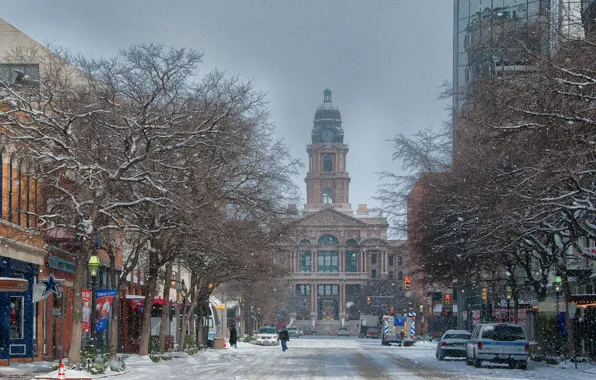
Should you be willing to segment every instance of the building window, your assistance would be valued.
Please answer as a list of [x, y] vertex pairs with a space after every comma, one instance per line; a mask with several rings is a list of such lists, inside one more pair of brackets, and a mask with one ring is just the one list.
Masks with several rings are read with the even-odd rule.
[[372, 279], [376, 278], [377, 271], [376, 270], [376, 269], [372, 269], [371, 274], [371, 278], [374, 278]]
[[389, 279], [392, 280], [394, 279], [394, 273], [393, 271], [389, 271], [388, 273], [389, 275]]
[[0, 153], [0, 219], [3, 219], [3, 211], [2, 213], [3, 207], [3, 193], [4, 195], [3, 188], [3, 182], [5, 181], [1, 180], [4, 178], [3, 165], [3, 156], [4, 152], [2, 150]]
[[4, 63], [0, 65], [0, 79], [7, 84], [12, 84], [16, 81], [19, 76], [24, 74], [24, 77], [18, 79], [29, 81], [37, 81], [32, 83], [39, 84], [39, 64], [18, 64]]
[[357, 240], [351, 239], [350, 239], [346, 241], [346, 245], [354, 247], [357, 247], [358, 245], [356, 241]]
[[399, 266], [403, 265], [403, 258], [402, 256], [398, 256], [398, 264]]
[[21, 295], [16, 297], [10, 297], [10, 339], [24, 339], [24, 306], [23, 308], [24, 299]]
[[300, 284], [296, 286], [296, 293], [302, 295], [307, 295], [305, 296], [311, 295], [311, 285], [305, 284]]
[[338, 259], [338, 255], [337, 251], [319, 251], [317, 256], [318, 272], [338, 272], [339, 270]]
[[310, 251], [301, 251], [300, 254], [300, 272], [311, 272], [311, 255]]
[[377, 262], [377, 255], [375, 254], [371, 254], [371, 264], [376, 264]]
[[356, 251], [347, 251], [346, 254], [346, 266], [345, 271], [348, 272], [357, 272], [357, 268], [358, 254]]
[[402, 280], [403, 278], [403, 273], [404, 272], [400, 271], [398, 273], [398, 280]]
[[388, 258], [388, 264], [389, 266], [393, 266], [394, 264], [394, 257], [393, 255], [389, 255]]
[[280, 263], [281, 265], [285, 265], [286, 261], [286, 259], [285, 255], [281, 255], [280, 258]]
[[339, 243], [338, 239], [333, 235], [329, 234], [325, 234], [319, 238], [318, 243], [320, 245], [338, 245]]
[[323, 190], [322, 203], [328, 205], [333, 203], [333, 193], [332, 189], [328, 188], [327, 188]]
[[318, 295], [323, 296], [337, 296], [339, 287], [336, 285], [324, 284], [326, 285], [318, 285]]
[[8, 172], [9, 170], [8, 177], [8, 218], [7, 218], [9, 222], [14, 222], [12, 221], [13, 201], [13, 172], [12, 167], [13, 169], [12, 157], [9, 158]]
[[330, 154], [325, 154], [324, 157], [324, 164], [323, 171], [326, 172], [332, 172], [333, 170], [333, 162], [332, 155]]

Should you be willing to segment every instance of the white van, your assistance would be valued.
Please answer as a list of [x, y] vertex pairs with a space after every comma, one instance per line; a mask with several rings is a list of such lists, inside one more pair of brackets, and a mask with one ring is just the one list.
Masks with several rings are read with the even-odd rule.
[[498, 363], [507, 363], [512, 369], [517, 365], [522, 369], [526, 369], [529, 355], [529, 344], [526, 335], [522, 326], [516, 324], [500, 323], [478, 324], [473, 330], [471, 338], [466, 344], [466, 364], [480, 367], [483, 361], [488, 361]]

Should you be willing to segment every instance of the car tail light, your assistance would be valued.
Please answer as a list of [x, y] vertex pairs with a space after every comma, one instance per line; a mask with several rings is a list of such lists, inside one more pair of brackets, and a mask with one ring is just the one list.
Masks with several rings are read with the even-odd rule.
[[529, 343], [526, 343], [525, 346], [525, 351], [529, 351]]
[[441, 345], [443, 347], [447, 346], [447, 343], [446, 342], [442, 342]]
[[482, 342], [478, 342], [478, 349], [481, 350], [483, 345]]

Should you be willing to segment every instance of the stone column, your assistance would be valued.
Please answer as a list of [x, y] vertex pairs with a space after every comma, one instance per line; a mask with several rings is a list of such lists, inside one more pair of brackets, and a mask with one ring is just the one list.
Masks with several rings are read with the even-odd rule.
[[[317, 311], [317, 286], [316, 282], [312, 282], [311, 285], [311, 320], [312, 322], [316, 321], [318, 316]], [[314, 323], [311, 328], [315, 328]]]
[[317, 256], [317, 252], [315, 251], [311, 251], [311, 260], [312, 272], [316, 272], [318, 271]]
[[344, 313], [344, 304], [343, 300], [344, 294], [343, 284], [339, 284], [338, 282], [338, 296], [339, 294], [338, 317], [341, 319]]
[[366, 250], [362, 250], [362, 272], [368, 273], [366, 272], [368, 272], [366, 256]]

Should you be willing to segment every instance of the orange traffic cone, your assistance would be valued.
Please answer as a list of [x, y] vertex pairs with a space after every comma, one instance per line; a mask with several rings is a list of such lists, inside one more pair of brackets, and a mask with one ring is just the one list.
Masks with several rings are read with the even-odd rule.
[[60, 363], [58, 375], [57, 379], [61, 380], [65, 380], [65, 372], [64, 363]]

